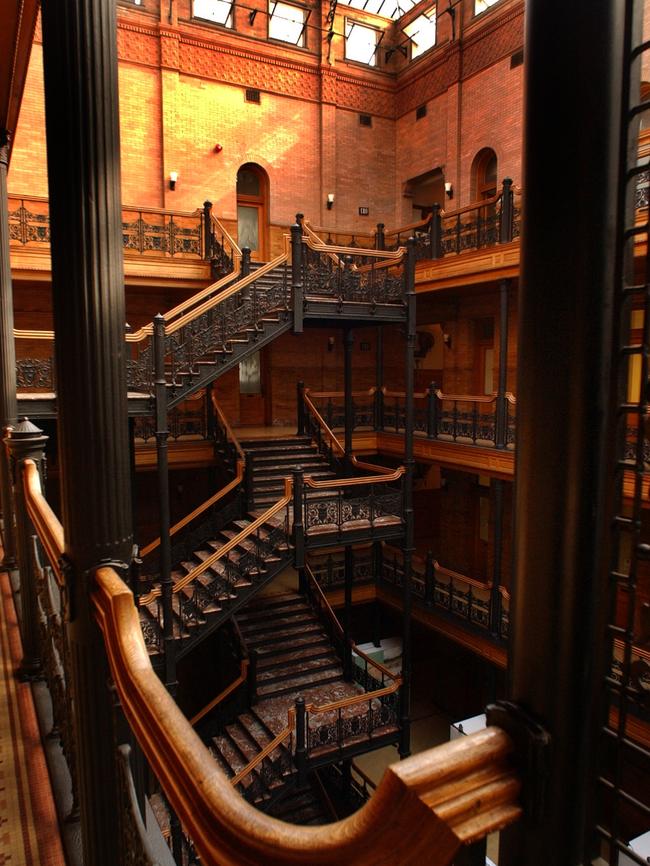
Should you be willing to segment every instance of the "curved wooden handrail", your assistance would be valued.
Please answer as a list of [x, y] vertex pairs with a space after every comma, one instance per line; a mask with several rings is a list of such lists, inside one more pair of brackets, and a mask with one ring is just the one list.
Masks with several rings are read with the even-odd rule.
[[456, 580], [467, 584], [477, 589], [488, 591], [492, 588], [493, 584], [491, 581], [483, 582], [460, 573], [440, 565], [438, 561], [434, 559], [433, 564], [434, 571], [447, 577], [451, 580]]
[[420, 229], [421, 230], [430, 224], [432, 217], [431, 213], [424, 218], [396, 229], [384, 230], [384, 237], [392, 235], [398, 235]]
[[[345, 449], [338, 438], [327, 424], [311, 399], [309, 389], [304, 389], [303, 396], [305, 401], [323, 431], [330, 442], [335, 453], [339, 456], [345, 456]], [[353, 454], [351, 456], [351, 463], [356, 468], [369, 470], [379, 475], [391, 476], [390, 480], [394, 480], [400, 476], [395, 476], [394, 470], [389, 468], [361, 461]], [[340, 479], [332, 484], [328, 485], [321, 484], [306, 476], [305, 481], [308, 485], [313, 487], [324, 486], [347, 486], [354, 483], [363, 483], [363, 479], [346, 479], [348, 485], [342, 484]]]
[[270, 519], [291, 501], [293, 481], [288, 477], [283, 480], [285, 488], [283, 497], [233, 538], [217, 550], [211, 556], [207, 558], [198, 566], [174, 584], [173, 592], [177, 593], [212, 566], [220, 559], [225, 556], [233, 549], [242, 543], [246, 538], [254, 533], [262, 524]]
[[502, 191], [500, 191], [493, 196], [476, 202], [473, 202], [463, 207], [450, 211], [441, 210], [441, 217], [446, 218], [452, 218], [457, 217], [467, 212], [496, 204], [502, 197]]
[[[370, 248], [349, 247], [327, 244], [320, 238], [310, 226], [308, 220], [303, 220], [303, 227], [304, 233], [303, 240], [314, 251], [327, 253], [340, 263], [339, 256], [344, 255], [370, 257], [385, 261], [387, 266], [392, 266], [402, 259], [406, 251], [406, 247], [401, 246], [396, 250], [378, 250]], [[380, 262], [377, 266], [382, 266]]]
[[273, 739], [241, 770], [236, 775], [230, 779], [230, 783], [234, 787], [238, 784], [261, 763], [267, 757], [277, 748], [281, 745], [292, 735], [295, 725], [295, 710], [291, 707], [288, 711], [289, 720], [287, 726]]
[[[337, 397], [344, 398], [344, 392], [338, 391], [322, 391], [318, 392], [311, 389], [307, 389], [309, 396], [318, 399], [323, 399]], [[377, 391], [377, 386], [373, 386], [365, 390], [357, 391], [352, 391], [352, 397], [367, 397], [373, 396]]]
[[245, 464], [246, 457], [238, 439], [232, 429], [225, 414], [218, 403], [213, 391], [211, 397], [213, 407], [219, 418], [226, 432], [227, 436], [234, 446], [243, 464]]
[[194, 727], [202, 719], [241, 685], [246, 682], [250, 662], [248, 658], [242, 658], [240, 666], [240, 674], [236, 679], [190, 719], [190, 724]]
[[65, 582], [61, 561], [64, 551], [64, 540], [63, 527], [43, 495], [41, 485], [39, 472], [36, 463], [30, 459], [26, 459], [21, 466], [23, 488], [27, 511], [42, 544], [59, 586], [63, 586]]
[[[407, 394], [403, 391], [393, 391], [383, 386], [381, 390], [384, 396], [391, 398], [405, 398]], [[413, 395], [414, 399], [422, 399], [428, 397], [428, 391], [422, 392], [414, 392]]]
[[486, 404], [495, 402], [497, 399], [497, 395], [466, 395], [448, 394], [437, 388], [436, 392], [437, 399], [458, 402], [473, 402]]
[[[170, 538], [186, 526], [234, 489], [242, 482], [244, 475], [244, 462], [238, 459], [236, 475], [229, 483], [170, 528], [169, 532]], [[149, 554], [159, 546], [161, 539], [159, 537], [140, 550], [140, 556], [143, 558]]]
[[[373, 484], [388, 483], [397, 480], [405, 474], [405, 467], [401, 466], [394, 470], [388, 470], [388, 474], [382, 474], [381, 477], [367, 476], [318, 481], [309, 476], [304, 477], [304, 484], [313, 489], [324, 489], [331, 490], [368, 484]], [[386, 466], [381, 468], [386, 470]]]
[[493, 727], [427, 751], [389, 767], [372, 800], [351, 817], [323, 827], [302, 827], [283, 823], [256, 810], [238, 794], [220, 770], [151, 667], [131, 592], [113, 569], [106, 567], [97, 570], [91, 599], [96, 619], [104, 637], [111, 673], [126, 718], [176, 814], [190, 836], [205, 866], [324, 866], [353, 863], [357, 866], [418, 866], [423, 862], [444, 866], [452, 862], [461, 844], [472, 842], [515, 821], [522, 814], [519, 802], [520, 783], [511, 763], [513, 744], [506, 732]]

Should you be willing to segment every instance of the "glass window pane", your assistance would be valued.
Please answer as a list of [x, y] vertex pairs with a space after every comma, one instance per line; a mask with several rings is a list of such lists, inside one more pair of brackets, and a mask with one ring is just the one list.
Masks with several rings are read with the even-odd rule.
[[240, 394], [261, 394], [261, 368], [260, 355], [259, 351], [241, 360], [239, 367], [239, 372]]
[[193, 16], [197, 17], [230, 27], [231, 25], [231, 3], [224, 0], [194, 0], [193, 9]]
[[474, 14], [477, 15], [484, 11], [493, 5], [498, 1], [496, 0], [475, 0]]
[[259, 196], [261, 195], [260, 184], [260, 178], [257, 173], [249, 169], [241, 169], [237, 175], [237, 194]]
[[410, 38], [411, 48], [411, 58], [414, 59], [434, 46], [436, 42], [436, 12], [434, 8], [416, 18], [405, 27], [403, 28], [403, 32]]
[[237, 209], [238, 219], [238, 243], [240, 248], [247, 247], [253, 251], [259, 250], [259, 223], [258, 216], [259, 212], [257, 207], [252, 207], [239, 205]]
[[304, 32], [305, 10], [301, 8], [280, 2], [270, 2], [269, 7], [269, 37], [298, 45], [304, 45]]
[[377, 33], [379, 32], [372, 28], [367, 27], [354, 22], [346, 21], [346, 44], [345, 53], [346, 59], [350, 59], [373, 66], [376, 64], [376, 57]]

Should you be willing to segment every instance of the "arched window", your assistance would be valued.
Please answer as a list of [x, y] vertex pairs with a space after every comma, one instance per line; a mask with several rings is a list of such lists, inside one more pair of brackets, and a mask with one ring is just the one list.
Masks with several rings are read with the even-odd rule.
[[495, 196], [497, 192], [497, 160], [496, 153], [490, 148], [484, 148], [475, 157], [472, 168], [472, 183], [473, 201], [479, 201], [484, 200]]
[[259, 166], [253, 163], [248, 163], [241, 166], [237, 175], [237, 203], [238, 243], [240, 248], [247, 247], [251, 249], [253, 258], [257, 260], [264, 260], [267, 252], [267, 227], [268, 177], [265, 171]]

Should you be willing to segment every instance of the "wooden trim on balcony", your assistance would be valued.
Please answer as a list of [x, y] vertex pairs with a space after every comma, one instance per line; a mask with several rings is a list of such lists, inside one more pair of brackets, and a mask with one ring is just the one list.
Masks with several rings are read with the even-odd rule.
[[[169, 465], [171, 469], [184, 469], [213, 466], [215, 464], [214, 443], [208, 440], [199, 439], [185, 441], [169, 442], [168, 449]], [[156, 448], [155, 443], [140, 444], [136, 443], [135, 452], [136, 469], [142, 471], [154, 471], [157, 465], [156, 458]]]
[[[456, 442], [429, 439], [422, 437], [414, 437], [414, 456], [417, 461], [434, 463], [449, 468], [453, 468], [510, 480], [514, 477], [514, 451], [460, 444]], [[398, 457], [403, 456], [403, 435], [381, 432], [377, 436], [377, 448], [380, 453]]]
[[429, 260], [417, 265], [415, 274], [416, 292], [421, 293], [509, 278], [516, 278], [519, 274], [520, 245], [518, 239], [509, 243], [459, 254], [450, 254], [439, 260], [433, 261]]

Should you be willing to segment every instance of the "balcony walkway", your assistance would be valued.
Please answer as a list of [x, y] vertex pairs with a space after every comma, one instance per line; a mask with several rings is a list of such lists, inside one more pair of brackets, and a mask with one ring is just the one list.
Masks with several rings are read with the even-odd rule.
[[0, 866], [65, 866], [57, 817], [30, 684], [19, 682], [14, 675], [23, 654], [8, 573], [0, 572], [0, 772]]

